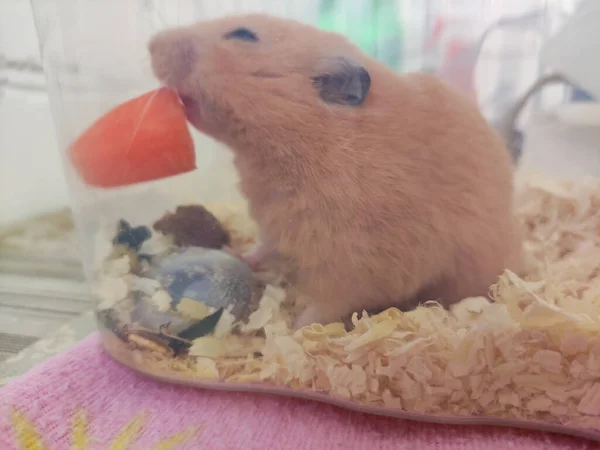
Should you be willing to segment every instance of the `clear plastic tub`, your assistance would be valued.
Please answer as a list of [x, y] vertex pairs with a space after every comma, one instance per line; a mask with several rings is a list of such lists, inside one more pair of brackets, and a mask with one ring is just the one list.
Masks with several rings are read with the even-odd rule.
[[[430, 38], [439, 25], [420, 2], [334, 2], [201, 2], [34, 0], [33, 4], [52, 105], [88, 277], [105, 349], [118, 361], [138, 371], [166, 381], [219, 389], [263, 391], [312, 398], [378, 414], [449, 423], [486, 423], [552, 430], [600, 439], [600, 423], [596, 391], [600, 386], [596, 365], [600, 328], [593, 286], [597, 286], [594, 205], [599, 201], [595, 182], [563, 184], [551, 179], [526, 178], [514, 184], [510, 154], [473, 103], [471, 93], [476, 64], [467, 58], [447, 65], [449, 56], [474, 57], [482, 47], [481, 33], [461, 33], [450, 52], [431, 66], [424, 52], [438, 45]], [[456, 10], [461, 24], [478, 22], [478, 13]], [[427, 74], [398, 75], [398, 71], [436, 71], [449, 85]], [[498, 9], [485, 23], [493, 24], [506, 13]], [[434, 10], [447, 22], [453, 10]], [[573, 273], [571, 256], [582, 266]]]

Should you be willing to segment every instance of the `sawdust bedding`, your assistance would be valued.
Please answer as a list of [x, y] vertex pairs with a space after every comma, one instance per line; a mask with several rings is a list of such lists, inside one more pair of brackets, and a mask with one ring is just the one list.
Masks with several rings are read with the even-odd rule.
[[[373, 316], [354, 314], [352, 331], [347, 332], [342, 324], [313, 325], [297, 331], [289, 329], [296, 308], [293, 292], [275, 273], [262, 274], [267, 283], [257, 308], [245, 324], [235, 324], [233, 316], [225, 310], [212, 334], [193, 340], [186, 355], [175, 356], [141, 337], [124, 341], [105, 331], [105, 346], [114, 357], [143, 372], [178, 381], [221, 381], [225, 383], [261, 383], [322, 392], [357, 403], [431, 415], [457, 415], [532, 420], [588, 430], [600, 430], [600, 180], [558, 181], [530, 174], [517, 179], [516, 210], [526, 230], [527, 275], [521, 278], [510, 272], [504, 273], [489, 291], [494, 302], [482, 297], [465, 299], [448, 311], [433, 304], [405, 313], [393, 308]], [[225, 205], [205, 205], [231, 231], [233, 247], [244, 248], [252, 245], [256, 229], [240, 207]], [[119, 277], [131, 276], [121, 257], [120, 273], [114, 269], [104, 274], [100, 311], [125, 305], [130, 287], [125, 282], [116, 287]], [[164, 292], [156, 292], [152, 299], [165, 309]], [[106, 288], [107, 280], [113, 283], [111, 289]]]

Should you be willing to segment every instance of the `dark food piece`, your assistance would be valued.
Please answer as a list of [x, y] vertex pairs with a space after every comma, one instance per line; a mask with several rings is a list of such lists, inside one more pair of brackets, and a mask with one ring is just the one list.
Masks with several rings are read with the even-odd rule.
[[230, 243], [230, 235], [223, 227], [216, 217], [201, 205], [185, 205], [177, 207], [175, 213], [167, 213], [153, 225], [153, 229], [164, 234], [173, 236], [175, 245], [185, 247], [192, 246], [216, 249], [219, 249]]
[[178, 339], [163, 334], [145, 330], [136, 330], [129, 332], [127, 336], [128, 342], [139, 348], [142, 348], [148, 351], [155, 352], [164, 355], [173, 356], [177, 356], [177, 353], [171, 347], [172, 341]]
[[118, 225], [117, 234], [111, 243], [114, 245], [122, 245], [127, 247], [137, 253], [145, 241], [151, 237], [151, 233], [148, 227], [144, 226], [132, 227], [128, 221], [121, 219]]
[[220, 319], [222, 315], [224, 310], [223, 308], [219, 308], [216, 312], [207, 316], [198, 322], [192, 325], [179, 333], [178, 337], [188, 340], [193, 340], [206, 335], [210, 333], [214, 330]]
[[175, 353], [177, 355], [183, 350], [187, 350], [191, 345], [191, 341], [209, 334], [214, 331], [225, 309], [221, 308], [214, 313], [197, 322], [179, 333], [177, 337], [182, 340], [171, 340], [170, 347]]
[[214, 313], [188, 327], [176, 335], [173, 335], [169, 328], [169, 323], [162, 325], [158, 330], [154, 330], [142, 327], [127, 325], [122, 322], [117, 318], [114, 310], [100, 311], [96, 313], [98, 321], [106, 328], [114, 333], [118, 338], [127, 343], [133, 343], [152, 351], [158, 350], [162, 353], [169, 353], [175, 357], [188, 350], [192, 344], [194, 339], [207, 335], [213, 332], [219, 321], [223, 313], [223, 308], [220, 308]]

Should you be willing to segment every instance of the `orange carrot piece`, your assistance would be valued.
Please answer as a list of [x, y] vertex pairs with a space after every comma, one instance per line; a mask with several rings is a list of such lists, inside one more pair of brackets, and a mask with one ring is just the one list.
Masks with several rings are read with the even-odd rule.
[[174, 91], [163, 87], [130, 100], [116, 107], [93, 123], [68, 149], [69, 158], [77, 171], [86, 183], [103, 188], [124, 186], [158, 179], [193, 171], [196, 167], [193, 139], [188, 128], [184, 109]]

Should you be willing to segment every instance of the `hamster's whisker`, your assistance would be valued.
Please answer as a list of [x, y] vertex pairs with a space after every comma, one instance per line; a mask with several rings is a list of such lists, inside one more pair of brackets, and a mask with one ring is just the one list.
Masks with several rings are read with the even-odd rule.
[[[155, 2], [153, 2], [154, 8], [153, 6], [152, 10], [156, 15], [163, 26], [168, 27], [169, 25], [162, 14], [159, 10], [159, 8], [157, 7]], [[179, 7], [179, 2], [178, 4], [178, 9]]]
[[161, 86], [164, 87], [169, 87], [168, 84], [169, 80], [172, 76], [174, 74], [170, 73], [168, 75], [164, 77], [164, 78], [161, 82]]
[[138, 120], [135, 128], [133, 132], [131, 140], [128, 148], [126, 152], [126, 154], [128, 154], [132, 147], [135, 139], [137, 135], [143, 119], [148, 111], [150, 106], [158, 93], [158, 89], [148, 100]]

